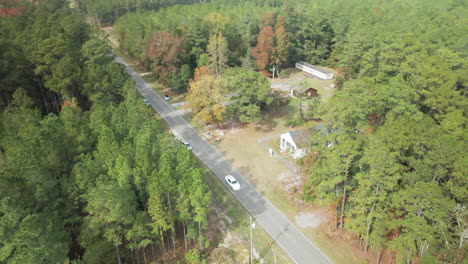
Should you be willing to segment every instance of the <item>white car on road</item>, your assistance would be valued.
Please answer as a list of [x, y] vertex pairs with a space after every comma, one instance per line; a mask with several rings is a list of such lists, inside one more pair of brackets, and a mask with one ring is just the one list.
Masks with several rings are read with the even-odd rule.
[[235, 191], [241, 190], [240, 189], [241, 187], [239, 182], [232, 176], [231, 175], [227, 175], [226, 177], [225, 175], [225, 179], [229, 186]]

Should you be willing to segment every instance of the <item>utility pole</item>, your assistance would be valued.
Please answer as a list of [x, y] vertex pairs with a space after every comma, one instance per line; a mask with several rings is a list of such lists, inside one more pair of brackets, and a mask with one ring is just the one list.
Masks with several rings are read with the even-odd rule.
[[250, 264], [253, 264], [253, 230], [255, 227], [255, 223], [252, 223], [252, 216], [250, 216], [250, 223], [249, 227], [250, 231]]

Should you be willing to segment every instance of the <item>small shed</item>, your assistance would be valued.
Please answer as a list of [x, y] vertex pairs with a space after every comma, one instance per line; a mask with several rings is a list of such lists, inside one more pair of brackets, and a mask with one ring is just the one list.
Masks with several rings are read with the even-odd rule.
[[301, 61], [299, 62], [297, 62], [295, 66], [296, 68], [321, 79], [327, 80], [332, 79], [333, 79], [333, 73], [327, 70], [314, 65]]
[[319, 95], [318, 96], [318, 91], [316, 89], [312, 88], [309, 88], [303, 92], [303, 96], [306, 97], [312, 98], [313, 97], [318, 97]]
[[307, 151], [307, 147], [310, 143], [310, 135], [309, 131], [305, 130], [300, 130], [296, 131], [290, 131], [280, 135], [280, 148], [281, 152], [288, 152], [295, 159], [305, 156]]
[[317, 90], [313, 88], [309, 88], [304, 91], [295, 90], [291, 89], [290, 92], [290, 96], [301, 97], [309, 98], [318, 97], [319, 95]]

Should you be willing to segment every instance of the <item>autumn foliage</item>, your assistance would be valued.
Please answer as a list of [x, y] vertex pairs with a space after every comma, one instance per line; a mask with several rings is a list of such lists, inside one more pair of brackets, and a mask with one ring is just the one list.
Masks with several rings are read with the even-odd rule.
[[13, 17], [21, 13], [23, 9], [22, 7], [11, 7], [9, 8], [0, 8], [0, 17]]
[[0, 3], [0, 17], [13, 17], [18, 15], [22, 13], [27, 9], [22, 1], [14, 0], [1, 0]]
[[[194, 119], [206, 123], [210, 123], [220, 125], [224, 122], [224, 113], [226, 112], [226, 108], [225, 104], [227, 100], [226, 95], [226, 82], [220, 77], [209, 75], [198, 75], [198, 79], [190, 82], [190, 87], [186, 98], [188, 105], [194, 111]], [[195, 76], [197, 79], [197, 70]]]
[[180, 37], [174, 37], [171, 33], [165, 32], [157, 32], [147, 45], [146, 50], [146, 54], [148, 58], [152, 64], [152, 70], [154, 74], [158, 77], [161, 82], [165, 83], [169, 83], [169, 77], [171, 73], [176, 73], [179, 65], [182, 61], [181, 54], [184, 54], [184, 39]]
[[197, 81], [201, 79], [202, 79], [202, 77], [209, 75], [211, 75], [211, 71], [209, 67], [205, 65], [199, 67], [197, 67], [194, 72], [194, 77], [192, 81]]
[[285, 18], [284, 16], [278, 15], [276, 24], [275, 25], [275, 47], [273, 53], [274, 60], [274, 64], [279, 65], [280, 65], [286, 62], [288, 54], [288, 51], [290, 44], [288, 36], [287, 37]]
[[265, 26], [261, 31], [258, 36], [257, 41], [257, 46], [252, 50], [252, 54], [257, 62], [258, 70], [262, 71], [266, 70], [268, 66], [272, 65], [273, 61], [274, 37], [273, 30], [271, 26]]
[[286, 62], [288, 54], [289, 45], [289, 41], [286, 30], [285, 21], [285, 17], [281, 15], [275, 17], [275, 13], [270, 12], [262, 14], [261, 24], [262, 28], [257, 37], [257, 46], [252, 51], [252, 55], [256, 60], [258, 69], [265, 74], [268, 75], [269, 66], [275, 65], [278, 66]]

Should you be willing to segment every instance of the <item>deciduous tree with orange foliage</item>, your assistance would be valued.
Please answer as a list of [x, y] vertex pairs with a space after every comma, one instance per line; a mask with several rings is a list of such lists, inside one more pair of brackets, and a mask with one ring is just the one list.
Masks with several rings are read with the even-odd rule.
[[183, 53], [185, 40], [180, 37], [174, 37], [171, 33], [167, 32], [157, 32], [154, 36], [149, 42], [146, 48], [146, 54], [149, 59], [152, 63], [152, 70], [154, 74], [158, 77], [160, 81], [167, 84], [168, 83], [170, 74], [177, 72], [177, 67], [182, 62], [181, 54], [185, 54]]
[[287, 60], [289, 45], [289, 41], [286, 30], [285, 21], [285, 17], [281, 15], [276, 15], [272, 12], [263, 13], [260, 25], [262, 29], [258, 35], [257, 40], [257, 46], [252, 51], [252, 55], [255, 57], [259, 71], [267, 72], [269, 67], [273, 65], [278, 66], [282, 64]]
[[201, 79], [205, 76], [207, 75], [211, 75], [211, 71], [209, 67], [204, 65], [203, 66], [197, 67], [194, 72], [194, 76], [192, 81], [197, 81]]
[[272, 65], [273, 61], [274, 39], [274, 35], [273, 30], [271, 26], [265, 26], [260, 32], [257, 38], [257, 46], [252, 50], [252, 54], [256, 60], [259, 71], [267, 71], [268, 66]]

